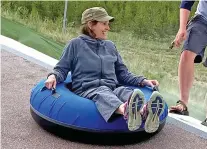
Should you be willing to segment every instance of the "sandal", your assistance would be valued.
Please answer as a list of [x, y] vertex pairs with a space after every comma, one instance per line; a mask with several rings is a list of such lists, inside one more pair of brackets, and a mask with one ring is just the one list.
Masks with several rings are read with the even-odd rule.
[[180, 100], [176, 102], [176, 106], [180, 105], [183, 106], [183, 110], [182, 111], [178, 109], [173, 109], [171, 108], [169, 112], [172, 113], [183, 115], [189, 116], [189, 114], [187, 106]]
[[207, 126], [207, 117], [201, 124], [205, 126]]

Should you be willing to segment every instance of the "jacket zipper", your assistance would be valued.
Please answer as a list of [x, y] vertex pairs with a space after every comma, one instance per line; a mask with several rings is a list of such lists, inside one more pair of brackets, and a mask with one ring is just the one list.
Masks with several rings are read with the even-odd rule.
[[102, 77], [102, 60], [100, 54], [99, 56], [99, 51], [98, 44], [97, 42], [97, 54], [99, 57], [101, 62], [101, 67], [100, 76], [100, 80]]

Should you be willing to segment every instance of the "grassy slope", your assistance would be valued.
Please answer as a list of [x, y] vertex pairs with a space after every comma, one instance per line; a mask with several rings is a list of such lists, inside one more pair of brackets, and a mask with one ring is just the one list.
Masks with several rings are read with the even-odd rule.
[[[148, 41], [140, 39], [135, 38], [133, 34], [124, 31], [120, 33], [110, 33], [108, 38], [115, 42], [116, 45], [128, 67], [133, 73], [138, 74], [143, 74], [151, 79], [158, 79], [160, 83], [160, 89], [166, 100], [169, 105], [173, 105], [178, 98], [179, 91], [178, 88], [177, 68], [179, 60], [179, 55], [180, 51], [175, 49], [170, 51], [168, 48], [171, 39], [167, 39], [164, 41]], [[2, 17], [2, 27], [1, 31], [3, 35], [14, 39], [39, 51], [58, 59], [60, 55], [64, 45], [59, 44], [56, 42], [49, 39], [18, 23], [13, 22], [6, 19]], [[198, 119], [202, 120], [205, 116], [204, 110], [205, 106], [204, 101], [205, 95], [207, 91], [207, 73], [206, 68], [202, 67], [202, 65], [196, 65], [196, 80], [193, 87], [192, 91], [191, 91], [189, 107], [190, 111], [190, 115]], [[78, 36], [76, 34], [70, 32], [70, 38]]]
[[38, 50], [39, 51], [55, 58], [58, 59], [61, 53], [64, 46], [64, 45], [59, 44], [33, 31], [33, 30], [26, 27], [21, 24], [14, 22], [11, 21], [2, 17], [1, 18], [1, 24], [2, 28], [1, 29], [1, 33], [6, 36], [14, 39], [28, 46]]

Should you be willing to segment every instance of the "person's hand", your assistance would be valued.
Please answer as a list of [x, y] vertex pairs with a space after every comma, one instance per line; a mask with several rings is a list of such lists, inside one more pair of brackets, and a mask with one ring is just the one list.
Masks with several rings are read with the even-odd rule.
[[45, 82], [45, 86], [49, 89], [50, 89], [54, 88], [55, 90], [56, 86], [57, 82], [56, 83], [56, 78], [54, 74], [53, 74], [49, 76]]
[[171, 46], [174, 46], [178, 48], [179, 48], [182, 43], [186, 38], [187, 32], [186, 28], [182, 29], [179, 29], [179, 30], [172, 44], [174, 44]]
[[159, 82], [156, 80], [149, 80], [145, 79], [141, 82], [141, 86], [149, 86], [150, 87], [159, 86]]

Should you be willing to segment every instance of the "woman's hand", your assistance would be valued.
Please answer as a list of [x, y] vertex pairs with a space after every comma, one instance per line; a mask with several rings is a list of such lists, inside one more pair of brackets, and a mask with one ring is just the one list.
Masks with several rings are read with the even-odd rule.
[[141, 86], [149, 86], [150, 87], [159, 86], [159, 82], [156, 80], [149, 80], [145, 79], [141, 82]]
[[49, 76], [45, 82], [45, 86], [49, 89], [50, 89], [54, 88], [55, 90], [56, 86], [57, 82], [56, 83], [56, 78], [54, 74], [53, 74]]

